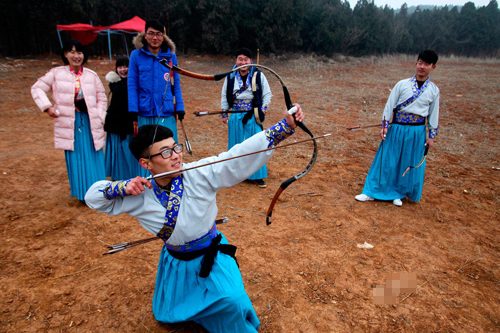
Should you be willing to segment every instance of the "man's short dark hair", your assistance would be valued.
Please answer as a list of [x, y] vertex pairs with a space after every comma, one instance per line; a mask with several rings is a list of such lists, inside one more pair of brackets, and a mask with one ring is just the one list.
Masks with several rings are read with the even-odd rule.
[[64, 64], [69, 65], [69, 62], [65, 55], [65, 53], [69, 52], [72, 50], [73, 46], [75, 46], [75, 50], [84, 54], [84, 58], [82, 64], [82, 65], [86, 63], [88, 59], [88, 53], [86, 47], [82, 45], [79, 41], [74, 40], [70, 40], [66, 42], [65, 42], [61, 51], [61, 57], [64, 63]]
[[169, 128], [159, 125], [144, 125], [139, 128], [138, 134], [129, 141], [129, 148], [132, 153], [137, 160], [141, 158], [147, 158], [150, 153], [150, 147], [155, 143], [173, 137], [173, 132]]
[[241, 48], [237, 50], [236, 50], [235, 54], [235, 58], [239, 57], [238, 56], [243, 54], [244, 55], [251, 59], [253, 58], [252, 52], [247, 48]]
[[421, 51], [418, 56], [417, 61], [421, 59], [423, 61], [429, 64], [431, 64], [436, 65], [436, 64], [438, 60], [438, 56], [435, 51], [429, 50], [423, 50], [425, 51]]
[[145, 33], [150, 27], [163, 33], [164, 31], [164, 27], [159, 21], [155, 20], [147, 20], [145, 24]]

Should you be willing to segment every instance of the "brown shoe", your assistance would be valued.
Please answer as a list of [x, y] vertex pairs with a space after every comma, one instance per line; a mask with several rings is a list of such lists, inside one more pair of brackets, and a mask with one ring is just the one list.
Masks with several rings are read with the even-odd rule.
[[267, 186], [263, 179], [257, 179], [253, 181], [258, 185], [258, 186], [262, 188], [266, 188]]

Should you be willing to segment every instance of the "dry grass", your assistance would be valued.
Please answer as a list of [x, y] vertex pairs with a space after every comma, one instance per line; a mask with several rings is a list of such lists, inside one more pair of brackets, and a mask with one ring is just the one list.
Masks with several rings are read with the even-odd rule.
[[[397, 63], [410, 62], [410, 63], [416, 61], [416, 55], [400, 54], [388, 54], [379, 56], [375, 55], [371, 56], [355, 57], [336, 54], [331, 57], [319, 56], [311, 54], [294, 54], [292, 55], [272, 56], [267, 59], [273, 63], [286, 61], [291, 67], [299, 69], [311, 69], [324, 68], [335, 63], [353, 65], [393, 65]], [[500, 57], [470, 57], [451, 55], [444, 55], [439, 57], [438, 64], [449, 62], [471, 63], [478, 64], [500, 64]]]

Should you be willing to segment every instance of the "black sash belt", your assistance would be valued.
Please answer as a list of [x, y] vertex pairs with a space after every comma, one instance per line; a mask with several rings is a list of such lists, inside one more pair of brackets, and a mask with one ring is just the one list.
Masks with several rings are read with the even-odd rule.
[[167, 248], [168, 251], [174, 258], [185, 261], [189, 261], [197, 258], [203, 255], [205, 255], [201, 263], [201, 269], [199, 275], [200, 277], [205, 278], [210, 274], [216, 256], [219, 251], [223, 253], [232, 257], [236, 262], [239, 268], [235, 255], [237, 247], [233, 245], [224, 244], [220, 244], [222, 237], [219, 233], [219, 235], [213, 239], [211, 245], [208, 247], [203, 249], [190, 252], [176, 252]]
[[394, 121], [392, 121], [391, 124], [396, 124], [408, 126], [420, 126], [425, 125], [425, 121], [424, 123], [405, 123]]

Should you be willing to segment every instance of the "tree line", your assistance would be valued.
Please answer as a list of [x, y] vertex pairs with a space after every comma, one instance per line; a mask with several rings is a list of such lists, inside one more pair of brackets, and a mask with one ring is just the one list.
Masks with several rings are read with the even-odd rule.
[[[500, 14], [497, 1], [491, 0], [487, 6], [477, 7], [470, 1], [462, 7], [435, 7], [431, 9], [418, 8], [409, 15], [406, 3], [397, 11], [387, 6], [378, 8], [373, 1], [359, 0], [353, 8], [344, 0], [115, 0], [18, 0], [4, 2], [0, 14], [0, 22], [3, 32], [0, 38], [0, 54], [4, 56], [18, 56], [57, 53], [61, 50], [55, 24], [90, 23], [103, 26], [114, 24], [131, 18], [136, 15], [146, 20], [157, 19], [166, 26], [167, 33], [177, 45], [177, 53], [226, 54], [242, 46], [265, 53], [303, 52], [331, 56], [336, 53], [353, 56], [376, 55], [399, 53], [413, 54], [423, 49], [433, 49], [440, 54], [471, 56], [498, 56], [500, 44]], [[99, 37], [88, 46], [91, 54], [108, 54], [108, 37]], [[125, 54], [123, 37], [112, 36], [113, 53]], [[63, 32], [63, 40], [69, 39], [69, 33]], [[128, 36], [129, 49], [132, 36]]]

